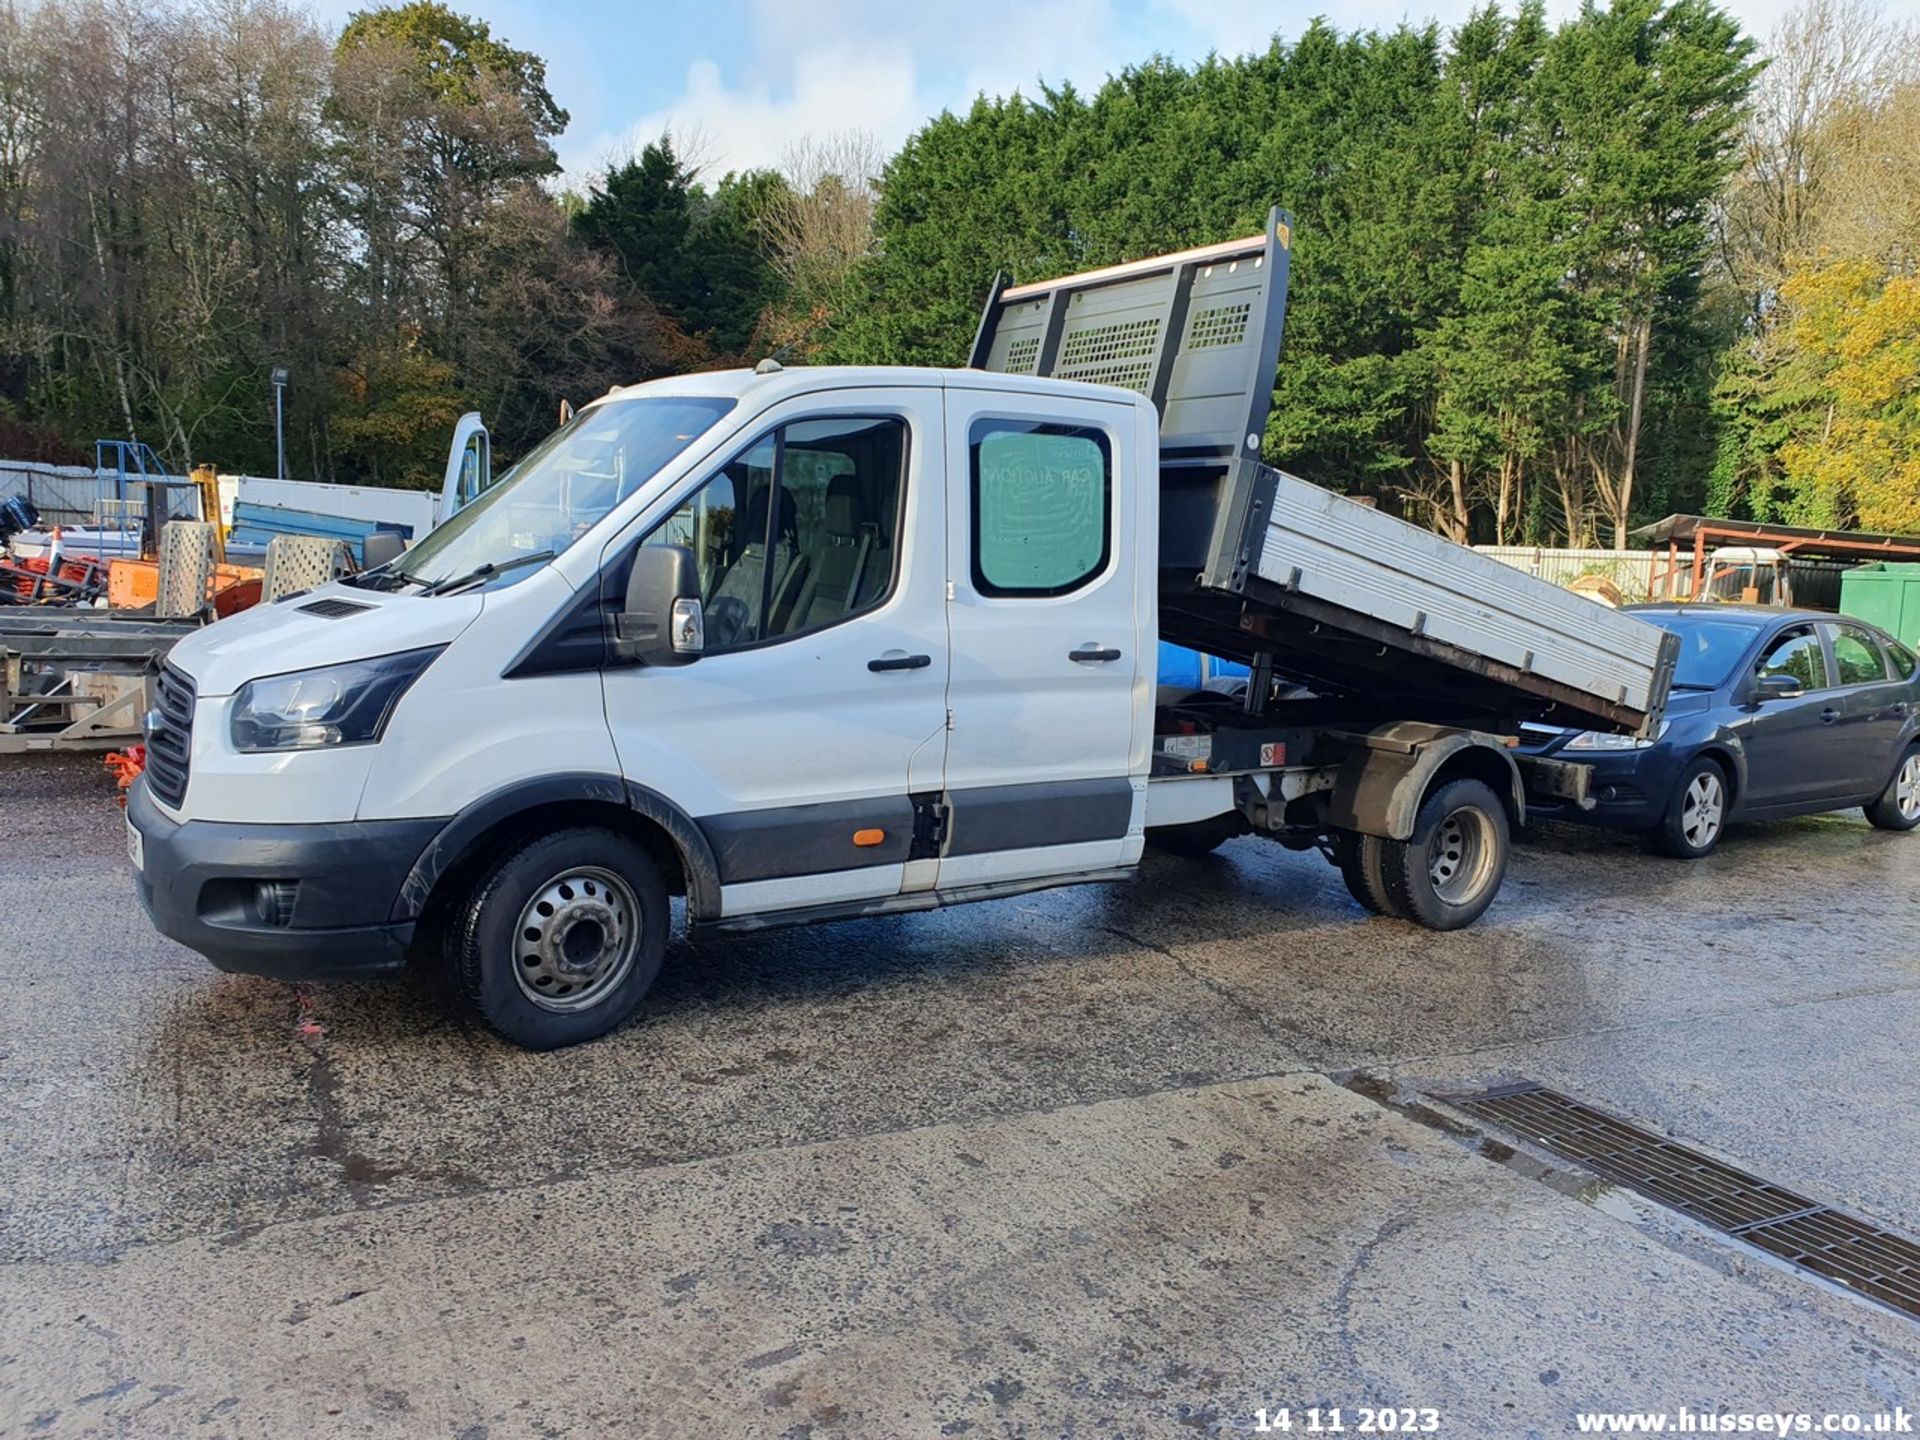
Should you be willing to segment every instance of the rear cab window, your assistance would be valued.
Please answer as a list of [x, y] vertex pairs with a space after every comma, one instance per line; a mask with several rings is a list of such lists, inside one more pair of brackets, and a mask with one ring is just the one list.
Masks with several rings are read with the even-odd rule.
[[1112, 555], [1112, 446], [1103, 430], [1083, 425], [1039, 420], [984, 418], [974, 421], [969, 432], [972, 584], [981, 595], [998, 597], [1044, 597], [1062, 595], [1082, 588], [1105, 570]]

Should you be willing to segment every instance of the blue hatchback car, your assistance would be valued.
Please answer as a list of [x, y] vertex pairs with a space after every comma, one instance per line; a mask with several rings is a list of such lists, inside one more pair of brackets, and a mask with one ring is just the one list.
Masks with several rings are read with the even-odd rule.
[[1680, 654], [1664, 721], [1653, 740], [1531, 726], [1523, 728], [1521, 752], [1590, 763], [1594, 809], [1560, 811], [1563, 818], [1644, 832], [1653, 849], [1681, 858], [1696, 858], [1712, 851], [1729, 821], [1757, 821], [1861, 806], [1875, 827], [1903, 832], [1920, 826], [1920, 664], [1911, 650], [1870, 625], [1825, 613], [1718, 604], [1629, 606], [1631, 613], [1680, 637]]

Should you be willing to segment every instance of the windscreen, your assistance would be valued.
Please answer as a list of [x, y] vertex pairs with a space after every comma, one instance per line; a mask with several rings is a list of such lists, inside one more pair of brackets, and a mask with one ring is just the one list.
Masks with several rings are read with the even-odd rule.
[[410, 549], [396, 567], [405, 578], [431, 585], [471, 575], [487, 564], [502, 570], [501, 584], [535, 572], [535, 558], [561, 554], [735, 406], [732, 398], [654, 396], [612, 401], [586, 409], [540, 444], [485, 493]]
[[1761, 627], [1752, 623], [1727, 619], [1699, 620], [1689, 619], [1663, 620], [1660, 624], [1680, 638], [1680, 651], [1673, 682], [1675, 689], [1714, 690], [1728, 679]]

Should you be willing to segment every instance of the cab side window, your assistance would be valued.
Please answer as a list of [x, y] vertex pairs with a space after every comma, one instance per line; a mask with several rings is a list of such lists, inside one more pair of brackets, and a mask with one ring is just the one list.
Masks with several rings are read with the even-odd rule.
[[1831, 632], [1833, 655], [1838, 674], [1838, 685], [1845, 686], [1878, 682], [1887, 679], [1886, 667], [1878, 646], [1871, 636], [1852, 628], [1836, 627]]
[[1888, 646], [1888, 654], [1897, 677], [1901, 679], [1911, 679], [1920, 665], [1913, 653], [1904, 646], [1896, 642]]
[[761, 438], [690, 495], [643, 543], [684, 545], [694, 552], [700, 578], [709, 654], [816, 631], [879, 606], [892, 593], [904, 486], [907, 432], [904, 420], [860, 417], [792, 422]]
[[1054, 596], [1080, 589], [1105, 569], [1111, 556], [1112, 474], [1111, 447], [1105, 433], [1091, 427], [1044, 422], [985, 419], [974, 422], [969, 435], [972, 527], [972, 578], [975, 589], [987, 596]]
[[1818, 636], [1812, 629], [1789, 631], [1775, 640], [1756, 667], [1756, 678], [1762, 679], [1776, 675], [1788, 676], [1798, 681], [1803, 689], [1810, 691], [1827, 688], [1828, 683], [1825, 655]]

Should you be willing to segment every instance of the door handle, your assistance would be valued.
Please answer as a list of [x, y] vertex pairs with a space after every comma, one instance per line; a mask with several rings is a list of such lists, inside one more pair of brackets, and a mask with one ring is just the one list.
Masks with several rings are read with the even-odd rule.
[[869, 661], [867, 667], [870, 671], [877, 672], [898, 671], [924, 668], [932, 664], [930, 655], [896, 655], [877, 658]]
[[1841, 718], [1841, 712], [1836, 708], [1830, 706], [1821, 710], [1821, 718], [1824, 724], [1833, 724]]
[[1111, 662], [1121, 658], [1122, 652], [1116, 648], [1083, 648], [1069, 652], [1069, 660], [1076, 662]]

